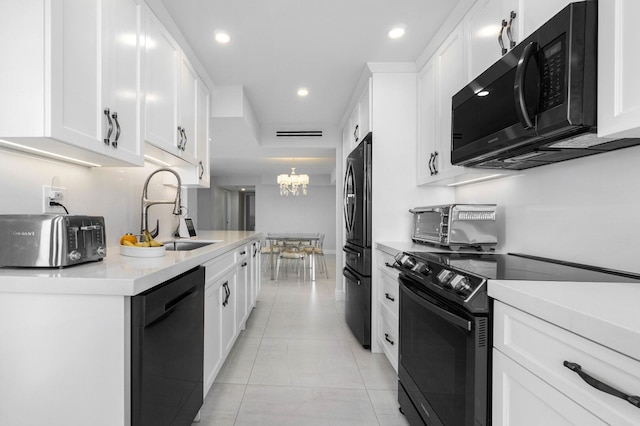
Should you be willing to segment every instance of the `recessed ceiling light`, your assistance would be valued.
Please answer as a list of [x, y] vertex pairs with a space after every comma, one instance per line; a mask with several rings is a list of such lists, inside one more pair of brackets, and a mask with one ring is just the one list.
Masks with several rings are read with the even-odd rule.
[[397, 39], [403, 37], [405, 33], [405, 27], [403, 26], [397, 26], [393, 28], [392, 28], [388, 33], [389, 38], [393, 39]]
[[307, 96], [309, 92], [308, 91], [306, 88], [299, 88], [297, 92], [297, 95], [301, 97], [303, 97]]
[[229, 42], [231, 38], [230, 38], [229, 34], [223, 31], [220, 31], [215, 34], [215, 39], [218, 43], [223, 44], [225, 44]]

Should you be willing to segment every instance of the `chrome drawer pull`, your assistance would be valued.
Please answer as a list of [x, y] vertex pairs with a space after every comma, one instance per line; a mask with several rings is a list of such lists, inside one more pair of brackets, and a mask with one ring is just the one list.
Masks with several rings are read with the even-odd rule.
[[567, 361], [563, 361], [563, 365], [580, 376], [586, 383], [600, 391], [625, 400], [636, 407], [640, 408], [640, 396], [629, 395], [618, 390], [596, 379], [583, 371], [581, 366], [579, 364]]
[[385, 293], [385, 297], [391, 301], [395, 301], [395, 298], [391, 297], [389, 293]]

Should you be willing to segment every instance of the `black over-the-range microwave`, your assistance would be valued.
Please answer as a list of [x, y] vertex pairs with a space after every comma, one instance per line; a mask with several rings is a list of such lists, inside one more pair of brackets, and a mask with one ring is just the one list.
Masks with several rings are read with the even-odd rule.
[[596, 137], [597, 94], [597, 0], [572, 3], [562, 10], [456, 94], [452, 97], [452, 135], [451, 158], [453, 164], [483, 168], [496, 168], [520, 170], [640, 144], [640, 139], [605, 139]]

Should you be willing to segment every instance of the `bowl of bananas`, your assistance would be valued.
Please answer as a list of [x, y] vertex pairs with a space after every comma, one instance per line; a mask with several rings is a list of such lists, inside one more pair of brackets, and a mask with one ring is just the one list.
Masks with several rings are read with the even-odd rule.
[[155, 240], [147, 230], [139, 237], [133, 234], [126, 234], [121, 237], [120, 242], [120, 254], [124, 256], [148, 258], [151, 257], [160, 257], [165, 255], [165, 247], [163, 243]]

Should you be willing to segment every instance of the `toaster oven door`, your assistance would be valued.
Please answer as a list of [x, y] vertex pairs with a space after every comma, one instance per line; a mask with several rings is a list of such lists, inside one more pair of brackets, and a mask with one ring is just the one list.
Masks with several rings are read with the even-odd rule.
[[418, 211], [414, 212], [413, 239], [418, 241], [427, 242], [446, 243], [446, 238], [448, 231], [448, 210], [445, 208], [435, 208], [428, 211]]

